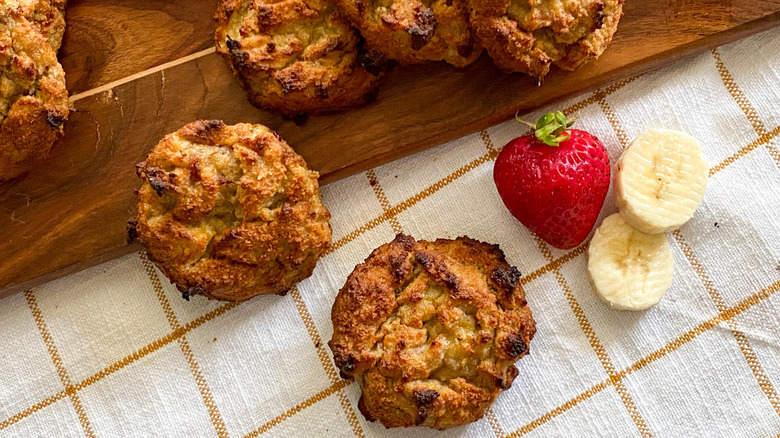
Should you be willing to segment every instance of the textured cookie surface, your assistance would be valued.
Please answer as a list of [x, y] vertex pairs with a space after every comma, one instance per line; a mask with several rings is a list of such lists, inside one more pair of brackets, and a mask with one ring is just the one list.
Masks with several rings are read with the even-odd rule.
[[47, 157], [53, 144], [62, 132], [62, 124], [67, 119], [69, 108], [64, 72], [57, 59], [56, 53], [35, 25], [23, 17], [0, 10], [0, 180], [12, 178], [32, 168], [39, 162]]
[[3, 0], [0, 5], [5, 14], [10, 14], [25, 18], [33, 24], [37, 29], [49, 42], [56, 53], [59, 50], [65, 29], [65, 14], [66, 0]]
[[220, 121], [197, 121], [189, 124], [164, 138], [136, 169], [144, 182], [138, 192], [137, 216], [129, 228], [130, 237], [137, 237], [146, 247], [150, 257], [186, 297], [193, 294], [202, 294], [215, 299], [242, 301], [259, 294], [282, 293], [299, 281], [311, 275], [317, 261], [331, 241], [330, 214], [322, 203], [318, 183], [318, 173], [307, 169], [306, 164], [276, 133], [261, 125], [242, 124], [227, 126]]
[[540, 78], [546, 75], [553, 63], [565, 70], [573, 70], [590, 60], [598, 58], [610, 42], [622, 15], [623, 0], [469, 0], [471, 7], [471, 24], [478, 41], [485, 47], [497, 66], [508, 71], [524, 72]]
[[359, 407], [368, 420], [378, 420], [388, 427], [426, 426], [441, 429], [467, 424], [480, 418], [502, 390], [510, 387], [518, 372], [514, 363], [527, 353], [529, 344], [535, 333], [535, 323], [519, 282], [520, 273], [508, 264], [498, 247], [463, 237], [454, 240], [416, 241], [409, 236], [398, 235], [395, 240], [378, 248], [361, 264], [356, 267], [337, 296], [331, 315], [335, 334], [329, 344], [343, 378], [355, 377], [362, 390]]
[[215, 17], [218, 24], [215, 38], [217, 51], [225, 57], [247, 93], [251, 102], [257, 106], [272, 109], [290, 115], [334, 111], [371, 101], [385, 69], [383, 60], [376, 57], [374, 53], [362, 51], [359, 36], [337, 12], [335, 5], [326, 0], [221, 0]]
[[464, 67], [477, 59], [483, 51], [472, 36], [468, 21], [469, 12], [466, 0], [335, 0], [342, 12], [360, 32], [370, 47], [401, 63], [418, 63], [428, 61], [445, 61], [457, 67]]

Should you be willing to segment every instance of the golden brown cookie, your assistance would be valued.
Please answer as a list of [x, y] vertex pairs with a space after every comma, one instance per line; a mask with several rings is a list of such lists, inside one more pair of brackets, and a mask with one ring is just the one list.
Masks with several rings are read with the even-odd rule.
[[497, 66], [508, 71], [524, 72], [540, 79], [547, 74], [552, 63], [565, 70], [574, 70], [589, 61], [599, 57], [610, 42], [622, 15], [623, 0], [469, 0], [471, 7], [471, 25], [478, 40], [485, 47]]
[[4, 9], [6, 14], [14, 14], [25, 18], [33, 24], [49, 42], [56, 53], [59, 50], [65, 29], [65, 12], [66, 0], [2, 0], [0, 7]]
[[363, 51], [357, 34], [338, 13], [334, 4], [327, 0], [221, 0], [215, 16], [218, 25], [215, 37], [217, 50], [228, 62], [254, 105], [278, 111], [290, 116], [335, 111], [362, 104], [371, 100], [385, 70], [385, 63], [376, 53]]
[[69, 106], [64, 73], [57, 59], [56, 53], [34, 24], [22, 17], [0, 12], [0, 180], [10, 179], [30, 169], [47, 157], [53, 144], [62, 133], [62, 124], [68, 118]]
[[444, 61], [457, 67], [464, 67], [475, 61], [483, 51], [473, 37], [468, 21], [469, 15], [467, 0], [335, 0], [342, 12], [360, 32], [370, 47], [384, 54], [389, 58], [406, 64], [430, 61]]
[[504, 255], [498, 247], [464, 237], [453, 240], [417, 241], [400, 233], [393, 241], [378, 248], [361, 264], [356, 267], [336, 297], [331, 316], [335, 334], [329, 344], [343, 378], [356, 378], [363, 392], [358, 406], [368, 420], [378, 420], [387, 427], [403, 427], [421, 425], [441, 429], [468, 424], [480, 418], [502, 390], [509, 388], [518, 373], [514, 363], [528, 353], [529, 344], [535, 333], [535, 323], [519, 282], [520, 273], [506, 262]]
[[220, 121], [196, 121], [163, 138], [144, 161], [136, 166], [143, 183], [138, 192], [137, 215], [128, 227], [129, 237], [139, 239], [146, 247], [149, 257], [182, 292], [185, 298], [197, 293], [220, 300], [241, 301], [260, 294], [284, 293], [296, 283], [310, 276], [318, 259], [331, 242], [330, 213], [322, 203], [318, 182], [318, 173], [308, 169], [304, 160], [274, 132], [262, 125], [240, 124], [229, 126]]

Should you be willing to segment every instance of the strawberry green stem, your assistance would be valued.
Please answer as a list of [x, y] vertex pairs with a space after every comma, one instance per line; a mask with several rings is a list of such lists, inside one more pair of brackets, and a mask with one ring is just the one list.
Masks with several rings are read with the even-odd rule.
[[545, 114], [535, 124], [522, 120], [516, 113], [515, 119], [520, 122], [529, 126], [534, 130], [534, 134], [537, 140], [549, 146], [558, 147], [560, 143], [569, 139], [571, 135], [568, 129], [576, 120], [576, 116], [571, 120], [567, 120], [565, 115], [560, 110], [554, 113], [550, 112]]

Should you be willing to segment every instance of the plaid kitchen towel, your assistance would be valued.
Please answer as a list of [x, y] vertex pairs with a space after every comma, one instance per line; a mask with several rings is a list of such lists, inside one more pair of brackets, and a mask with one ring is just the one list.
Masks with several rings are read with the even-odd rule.
[[[323, 187], [324, 199], [333, 214], [334, 242], [314, 273], [285, 296], [262, 296], [241, 304], [217, 302], [196, 297], [187, 303], [141, 252], [133, 254], [0, 301], [0, 437], [67, 436], [372, 437], [500, 437], [541, 436], [776, 437], [780, 432], [780, 155], [780, 29], [775, 29], [639, 77], [631, 78], [555, 106], [580, 115], [578, 126], [600, 137], [614, 162], [633, 137], [650, 128], [684, 129], [702, 141], [711, 170], [705, 202], [688, 224], [668, 236], [675, 260], [675, 281], [659, 305], [641, 313], [613, 311], [597, 299], [587, 279], [585, 245], [570, 251], [555, 250], [533, 236], [506, 211], [492, 182], [492, 166], [500, 147], [527, 130], [514, 120]], [[511, 263], [516, 265], [539, 328], [528, 355], [518, 363], [520, 375], [479, 422], [443, 432], [420, 428], [389, 430], [368, 421], [357, 411], [358, 385], [339, 378], [326, 343], [331, 338], [330, 309], [335, 296], [354, 266], [400, 231], [420, 239], [451, 238], [463, 235], [501, 245]], [[602, 218], [617, 211], [611, 192], [602, 210]]]

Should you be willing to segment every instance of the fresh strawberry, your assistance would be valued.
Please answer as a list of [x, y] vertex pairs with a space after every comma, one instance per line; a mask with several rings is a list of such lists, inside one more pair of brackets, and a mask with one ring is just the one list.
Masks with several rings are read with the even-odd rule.
[[516, 218], [539, 237], [556, 248], [565, 249], [573, 248], [583, 242], [594, 226], [608, 190], [610, 181], [610, 164], [606, 149], [596, 137], [584, 131], [569, 128], [574, 121], [568, 121], [562, 112], [545, 114], [535, 125], [529, 124], [535, 130], [534, 134], [517, 138], [508, 143], [500, 153], [495, 164], [493, 175], [496, 186], [505, 205]]

